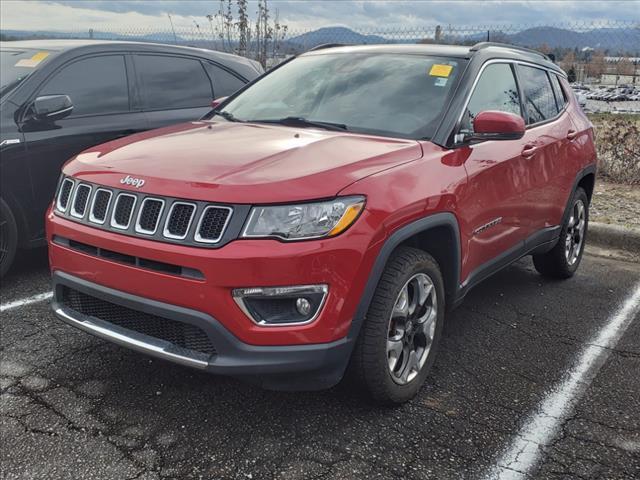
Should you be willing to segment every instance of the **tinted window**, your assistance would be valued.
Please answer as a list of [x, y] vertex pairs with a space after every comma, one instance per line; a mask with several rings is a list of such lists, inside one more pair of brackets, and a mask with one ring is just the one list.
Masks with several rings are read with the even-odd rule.
[[231, 95], [232, 94], [243, 86], [244, 86], [246, 82], [220, 67], [208, 63], [208, 71], [212, 78], [215, 97], [217, 98]]
[[224, 111], [233, 114], [238, 120], [274, 122], [291, 117], [301, 117], [307, 120], [343, 124], [349, 131], [415, 138], [429, 138], [440, 123], [447, 101], [461, 71], [464, 60], [416, 55], [382, 54], [359, 53], [355, 54], [328, 53], [301, 56], [272, 71], [224, 106]]
[[210, 80], [199, 60], [186, 58], [165, 56], [138, 55], [136, 59], [136, 67], [142, 80], [146, 108], [153, 109], [192, 108], [210, 105], [213, 98]]
[[89, 58], [77, 61], [65, 67], [51, 78], [45, 85], [38, 94], [38, 96], [60, 94], [64, 94], [70, 97], [74, 105], [73, 116], [93, 114], [100, 114], [129, 111], [129, 100], [125, 62], [124, 57], [120, 55], [109, 55]]
[[557, 75], [551, 74], [553, 88], [556, 98], [558, 109], [561, 110], [564, 106], [566, 102], [566, 98], [563, 90], [560, 84], [560, 81]]
[[495, 110], [509, 112], [517, 115], [521, 115], [521, 109], [518, 91], [515, 79], [510, 64], [489, 64], [482, 73], [475, 87], [464, 115], [461, 130], [467, 132], [473, 132], [473, 121], [479, 112], [489, 110]]
[[528, 123], [531, 124], [537, 123], [554, 117], [558, 112], [552, 88], [546, 71], [538, 68], [519, 65], [518, 70], [525, 98], [525, 106], [528, 117]]

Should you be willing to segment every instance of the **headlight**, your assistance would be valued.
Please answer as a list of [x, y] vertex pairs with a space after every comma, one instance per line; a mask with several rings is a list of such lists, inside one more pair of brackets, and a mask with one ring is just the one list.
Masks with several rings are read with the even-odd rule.
[[341, 197], [328, 201], [292, 205], [270, 206], [259, 206], [252, 208], [250, 216], [242, 235], [244, 237], [275, 237], [288, 240], [308, 239], [335, 236], [346, 230], [357, 218], [364, 207], [365, 199], [361, 195], [351, 197]]

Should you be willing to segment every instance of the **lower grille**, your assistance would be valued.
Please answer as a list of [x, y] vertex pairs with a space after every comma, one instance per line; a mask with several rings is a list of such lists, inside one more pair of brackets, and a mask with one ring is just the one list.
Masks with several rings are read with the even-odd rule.
[[84, 315], [96, 318], [135, 332], [166, 341], [182, 349], [190, 350], [208, 355], [215, 355], [216, 351], [209, 338], [203, 330], [193, 325], [142, 312], [118, 305], [92, 296], [68, 287], [62, 286], [62, 302], [66, 307]]

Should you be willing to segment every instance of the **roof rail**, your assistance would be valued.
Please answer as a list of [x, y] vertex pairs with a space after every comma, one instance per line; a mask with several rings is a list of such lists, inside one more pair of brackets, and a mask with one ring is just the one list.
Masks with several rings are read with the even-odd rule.
[[321, 44], [314, 47], [308, 50], [309, 52], [311, 51], [315, 51], [330, 48], [337, 47], [348, 46], [347, 44], [337, 43], [324, 43], [326, 44]]
[[529, 53], [536, 54], [542, 57], [547, 60], [550, 60], [549, 56], [539, 51], [532, 49], [515, 45], [508, 44], [504, 43], [494, 42], [488, 42], [486, 41], [477, 43], [471, 47], [470, 51], [478, 51], [486, 48], [493, 47], [509, 48], [510, 49], [521, 51]]

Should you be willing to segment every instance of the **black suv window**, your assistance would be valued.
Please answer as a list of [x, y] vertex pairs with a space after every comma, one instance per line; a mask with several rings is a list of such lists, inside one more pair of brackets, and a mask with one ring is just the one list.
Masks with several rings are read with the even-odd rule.
[[528, 124], [534, 124], [552, 118], [557, 115], [558, 110], [550, 81], [546, 71], [539, 68], [518, 65], [518, 74], [521, 81], [525, 99], [525, 106], [528, 118]]
[[562, 110], [566, 102], [566, 98], [563, 90], [560, 84], [560, 81], [557, 75], [551, 74], [553, 88], [556, 97], [556, 101], [558, 106], [558, 110]]
[[245, 85], [246, 81], [242, 80], [233, 74], [222, 68], [213, 64], [207, 63], [207, 70], [212, 79], [213, 83], [215, 97], [217, 98], [231, 95]]
[[466, 133], [473, 131], [473, 121], [478, 113], [487, 110], [496, 110], [521, 115], [520, 101], [517, 86], [511, 65], [503, 63], [489, 64], [483, 71], [475, 87], [467, 107], [463, 116], [461, 130]]
[[200, 61], [196, 59], [157, 55], [136, 55], [136, 68], [141, 78], [144, 92], [145, 108], [151, 109], [197, 108], [210, 105], [213, 98], [213, 94], [210, 80]]
[[88, 58], [76, 61], [64, 67], [50, 78], [38, 94], [39, 96], [61, 94], [68, 95], [72, 100], [74, 107], [72, 116], [125, 112], [129, 110], [129, 99], [125, 58], [121, 55], [109, 55]]

